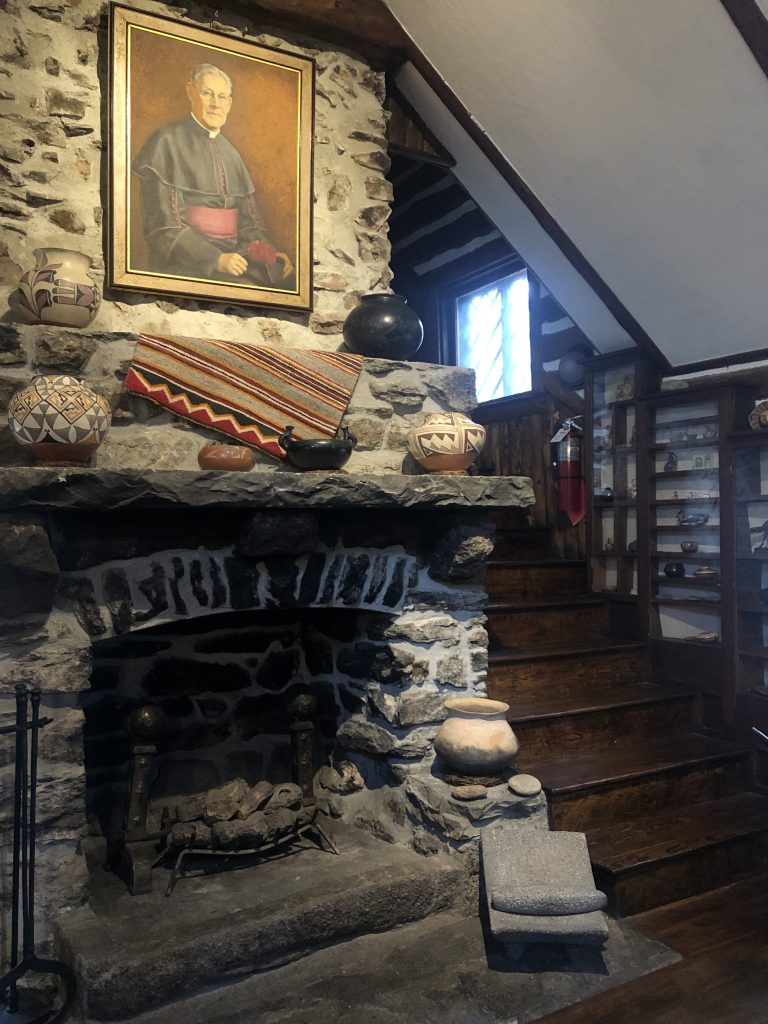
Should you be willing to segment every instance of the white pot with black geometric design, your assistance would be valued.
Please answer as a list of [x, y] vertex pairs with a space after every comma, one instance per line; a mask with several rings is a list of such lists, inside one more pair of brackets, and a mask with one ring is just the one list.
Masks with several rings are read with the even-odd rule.
[[9, 404], [8, 415], [12, 435], [16, 442], [29, 449], [37, 461], [49, 464], [88, 463], [105, 436], [111, 421], [111, 409], [106, 399], [92, 390], [82, 379], [65, 375], [36, 375], [29, 386], [14, 395]]
[[428, 415], [422, 424], [411, 427], [407, 435], [407, 445], [411, 455], [428, 472], [439, 474], [464, 474], [480, 455], [486, 440], [486, 429], [480, 424], [474, 422], [464, 414], [452, 412], [442, 412]]

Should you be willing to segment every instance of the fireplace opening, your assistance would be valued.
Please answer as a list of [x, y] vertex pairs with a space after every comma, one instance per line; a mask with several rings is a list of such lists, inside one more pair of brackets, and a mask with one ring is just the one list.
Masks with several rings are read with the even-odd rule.
[[[159, 841], [171, 856], [184, 847], [234, 853], [258, 845], [271, 850], [275, 840], [290, 840], [297, 829], [311, 830], [331, 850], [334, 843], [318, 818], [315, 776], [323, 767], [344, 777], [346, 787], [387, 784], [387, 771], [340, 747], [336, 732], [344, 721], [401, 690], [406, 677], [397, 671], [397, 657], [386, 644], [378, 644], [393, 616], [350, 609], [309, 608], [224, 613], [151, 627], [94, 643], [91, 690], [83, 696], [87, 815], [91, 834], [105, 839], [112, 849], [126, 839]], [[369, 671], [378, 673], [378, 680], [367, 679]], [[269, 814], [279, 827], [268, 828]]]

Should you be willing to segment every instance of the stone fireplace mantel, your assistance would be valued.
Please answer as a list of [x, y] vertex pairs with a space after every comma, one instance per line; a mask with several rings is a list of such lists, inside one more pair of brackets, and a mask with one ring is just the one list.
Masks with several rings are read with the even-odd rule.
[[151, 471], [21, 467], [0, 468], [0, 510], [50, 510], [61, 511], [190, 506], [199, 508], [302, 509], [465, 509], [474, 508], [486, 510], [530, 507], [535, 501], [531, 479], [524, 477], [498, 477], [451, 475], [421, 475], [312, 472], [298, 473], [279, 469], [248, 473], [212, 471], [168, 470]]

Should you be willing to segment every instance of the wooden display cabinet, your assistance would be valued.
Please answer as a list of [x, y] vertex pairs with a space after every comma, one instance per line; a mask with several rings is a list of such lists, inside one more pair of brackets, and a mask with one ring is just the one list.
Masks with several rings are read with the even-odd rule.
[[[638, 455], [641, 436], [638, 415], [638, 399], [648, 387], [649, 371], [637, 352], [622, 352], [589, 361], [585, 392], [587, 415], [585, 426], [586, 472], [588, 515], [587, 541], [590, 591], [616, 602], [634, 606], [635, 610], [624, 616], [623, 627], [632, 632], [642, 631], [636, 611], [641, 592], [639, 571], [643, 516], [639, 512], [646, 487], [643, 458]], [[622, 628], [621, 614], [614, 608], [612, 623], [618, 629]]]
[[647, 563], [651, 649], [657, 677], [701, 692], [703, 724], [719, 730], [730, 718], [733, 704], [735, 635], [736, 631], [733, 490], [730, 438], [735, 426], [746, 422], [751, 390], [741, 385], [729, 384], [660, 393], [646, 398], [640, 417], [647, 421], [649, 482], [648, 513], [649, 546]]

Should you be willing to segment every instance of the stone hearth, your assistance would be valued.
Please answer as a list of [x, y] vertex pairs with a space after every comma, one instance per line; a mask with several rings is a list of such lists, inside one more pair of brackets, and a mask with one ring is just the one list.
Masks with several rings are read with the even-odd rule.
[[[473, 849], [481, 826], [499, 817], [518, 818], [525, 827], [547, 827], [544, 797], [519, 798], [502, 785], [488, 790], [485, 799], [467, 804], [453, 798], [435, 763], [432, 743], [447, 695], [484, 692], [487, 651], [482, 580], [493, 531], [484, 510], [531, 504], [530, 481], [514, 478], [334, 474], [149, 472], [17, 468], [0, 470], [4, 510], [0, 524], [0, 555], [6, 566], [6, 588], [0, 599], [0, 710], [4, 719], [11, 713], [13, 683], [42, 686], [44, 713], [55, 720], [42, 735], [39, 793], [39, 907], [41, 944], [49, 946], [53, 919], [87, 902], [89, 885], [82, 842], [100, 842], [110, 800], [113, 820], [125, 796], [125, 737], [118, 726], [119, 713], [139, 703], [168, 701], [176, 739], [159, 753], [154, 821], [164, 801], [237, 778], [286, 780], [285, 734], [272, 727], [292, 689], [307, 688], [318, 697], [318, 731], [322, 739], [314, 795], [331, 828], [356, 826], [381, 839], [443, 858]], [[1, 815], [8, 822], [11, 787], [4, 784]], [[5, 754], [4, 783], [12, 769]]]

